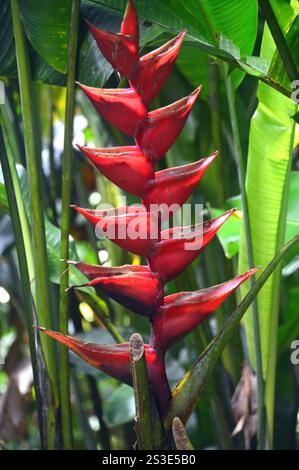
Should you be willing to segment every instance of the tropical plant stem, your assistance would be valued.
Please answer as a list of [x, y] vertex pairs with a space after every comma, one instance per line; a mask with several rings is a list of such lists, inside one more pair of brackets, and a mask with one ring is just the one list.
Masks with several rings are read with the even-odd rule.
[[272, 35], [285, 68], [289, 78], [291, 82], [298, 79], [298, 72], [292, 56], [282, 31], [276, 17], [269, 0], [258, 0]]
[[[80, 9], [80, 0], [73, 0], [71, 14], [69, 34], [68, 62], [67, 69], [66, 100], [64, 138], [64, 147], [62, 169], [62, 189], [61, 228], [61, 268], [59, 314], [59, 328], [61, 333], [68, 334], [69, 293], [65, 292], [69, 284], [68, 267], [66, 261], [69, 257], [70, 207], [72, 157], [73, 151], [72, 147], [73, 129], [73, 122], [75, 102], [75, 78], [78, 36]], [[72, 429], [71, 418], [70, 387], [68, 353], [68, 349], [60, 345], [59, 367], [61, 407], [62, 435], [64, 448], [68, 449], [72, 449]]]
[[173, 397], [169, 411], [164, 421], [165, 429], [170, 430], [173, 418], [177, 415], [185, 424], [189, 417], [213, 370], [217, 362], [228, 342], [236, 330], [242, 318], [256, 297], [258, 293], [283, 259], [292, 249], [297, 244], [299, 244], [299, 235], [297, 235], [281, 248], [265, 269], [239, 305], [226, 322], [223, 329], [213, 340], [172, 392]]
[[[38, 319], [39, 323], [48, 328], [52, 328], [50, 287], [49, 283], [48, 268], [44, 223], [44, 215], [42, 206], [41, 169], [40, 164], [39, 131], [37, 111], [30, 67], [28, 44], [21, 20], [17, 0], [11, 0], [11, 6], [16, 52], [23, 122], [26, 158], [29, 179], [30, 201], [33, 246], [35, 257], [35, 288], [37, 304]], [[42, 337], [41, 342], [51, 386], [51, 392], [48, 398], [49, 404], [48, 428], [47, 443], [48, 447], [54, 447], [56, 423], [56, 414], [59, 404], [59, 393], [58, 389], [54, 349], [53, 343], [47, 338]]]
[[[248, 264], [248, 268], [254, 268], [254, 258], [251, 237], [250, 221], [245, 183], [245, 169], [240, 137], [239, 128], [235, 104], [235, 97], [230, 76], [226, 74], [225, 81], [227, 98], [228, 102], [234, 145], [235, 155], [241, 196], [243, 212], [243, 220]], [[252, 311], [254, 334], [254, 345], [255, 365], [257, 380], [257, 391], [258, 413], [257, 425], [258, 445], [260, 449], [264, 449], [266, 436], [266, 418], [264, 397], [265, 393], [265, 389], [262, 364], [261, 338], [257, 299], [253, 299], [252, 306]], [[255, 280], [255, 276], [250, 277], [250, 286], [253, 287]]]
[[[154, 419], [153, 410], [153, 404], [151, 396], [150, 386], [148, 380], [147, 368], [145, 356], [144, 345], [142, 338], [137, 332], [130, 337], [130, 352], [132, 371], [132, 375], [134, 391], [136, 412], [136, 431], [139, 450], [149, 450], [161, 448], [161, 446], [163, 439], [163, 430], [159, 419], [158, 422]], [[159, 432], [154, 427], [160, 423]]]
[[16, 136], [12, 125], [8, 125], [9, 118], [6, 104], [0, 106], [0, 123], [3, 129], [5, 129], [8, 143], [10, 148], [7, 152], [11, 175], [14, 185], [14, 190], [22, 232], [25, 249], [25, 255], [26, 257], [30, 283], [33, 297], [35, 298], [34, 285], [35, 272], [34, 271], [34, 262], [32, 250], [32, 245], [31, 241], [30, 228], [23, 197], [19, 179], [16, 167], [16, 162], [14, 158], [15, 154], [14, 152], [17, 144], [16, 141]]
[[[11, 160], [6, 150], [3, 137], [2, 129], [0, 126], [0, 147], [1, 165], [8, 198], [9, 207], [12, 223], [18, 259], [24, 306], [25, 316], [29, 340], [29, 346], [32, 366], [34, 379], [34, 383], [37, 399], [38, 397], [37, 362], [34, 340], [34, 333], [32, 327], [33, 321], [31, 297], [30, 280], [29, 276], [26, 252], [20, 215], [17, 200], [17, 196], [19, 183], [16, 171], [11, 171], [11, 167], [15, 169], [15, 162]], [[44, 446], [43, 437], [43, 427], [39, 403], [38, 405], [40, 432], [42, 446]]]

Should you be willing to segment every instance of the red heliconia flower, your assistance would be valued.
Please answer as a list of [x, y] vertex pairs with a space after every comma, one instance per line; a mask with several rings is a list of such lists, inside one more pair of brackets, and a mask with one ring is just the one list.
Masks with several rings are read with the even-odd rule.
[[[102, 345], [91, 343], [85, 343], [73, 337], [39, 327], [38, 329], [62, 344], [79, 356], [92, 366], [98, 369], [124, 383], [132, 386], [132, 374], [130, 360], [130, 350], [129, 343], [125, 343], [112, 345]], [[149, 380], [152, 386], [161, 413], [165, 413], [171, 399], [171, 393], [165, 371], [164, 359], [162, 354], [147, 344], [144, 345]]]
[[110, 297], [127, 308], [140, 315], [149, 316], [158, 309], [163, 302], [164, 294], [164, 290], [157, 273], [153, 273], [145, 266], [136, 266], [126, 265], [118, 267], [107, 267], [85, 264], [85, 263], [70, 261], [69, 263], [73, 265], [92, 280], [79, 286], [77, 285], [71, 287], [93, 286], [97, 286]]
[[88, 27], [104, 57], [108, 60], [113, 67], [123, 75], [129, 77], [138, 61], [139, 33], [139, 28], [137, 15], [132, 1], [129, 0], [127, 6], [121, 28], [120, 34], [104, 31], [95, 27], [89, 22], [87, 22]]
[[219, 229], [223, 224], [233, 213], [236, 209], [231, 209], [219, 217], [207, 222], [201, 223], [188, 227], [176, 227], [172, 229], [161, 232], [161, 239], [155, 245], [155, 250], [152, 255], [148, 258], [148, 262], [150, 269], [154, 272], [158, 272], [161, 278], [161, 281], [165, 283], [175, 278], [190, 265], [197, 256], [211, 240], [216, 234]]
[[135, 139], [140, 149], [152, 159], [156, 161], [164, 155], [174, 143], [181, 131], [185, 123], [199, 93], [202, 87], [200, 86], [189, 95], [165, 107], [149, 112], [147, 118], [144, 119], [138, 129]]
[[138, 147], [134, 146], [107, 148], [92, 148], [77, 146], [109, 180], [125, 191], [136, 196], [141, 196], [144, 191], [145, 184], [154, 178], [154, 167], [153, 163]]
[[122, 248], [140, 256], [148, 256], [152, 253], [154, 245], [159, 237], [159, 226], [160, 224], [158, 214], [150, 213], [143, 209], [145, 208], [136, 206], [124, 208], [119, 208], [122, 212], [117, 213], [118, 209], [106, 211], [100, 211], [80, 208], [76, 206], [72, 206], [96, 226], [98, 236], [106, 237]]
[[[146, 184], [144, 194], [142, 197], [142, 201], [145, 207], [149, 209], [151, 205], [164, 205], [164, 209], [167, 217], [172, 205], [182, 206], [192, 193], [200, 180], [209, 166], [218, 154], [218, 152], [216, 152], [208, 157], [193, 163], [177, 167], [166, 169], [155, 173], [155, 177]], [[162, 219], [164, 219], [163, 214], [165, 214], [164, 213], [161, 207]]]
[[182, 32], [177, 36], [169, 41], [165, 44], [157, 49], [141, 57], [137, 65], [129, 76], [131, 86], [134, 87], [145, 103], [149, 103], [158, 93], [171, 72], [173, 64], [176, 59], [183, 41], [186, 33]]
[[80, 88], [83, 90], [99, 113], [108, 121], [122, 131], [130, 136], [135, 136], [138, 128], [147, 115], [147, 109], [140, 97], [133, 88], [105, 89], [90, 87], [79, 83]]
[[152, 335], [150, 343], [153, 348], [157, 348], [165, 351], [171, 346], [193, 330], [195, 328], [219, 307], [228, 296], [244, 282], [258, 271], [258, 269], [252, 269], [222, 284], [205, 289], [192, 292], [182, 292], [173, 294], [165, 297], [164, 303], [152, 317]]

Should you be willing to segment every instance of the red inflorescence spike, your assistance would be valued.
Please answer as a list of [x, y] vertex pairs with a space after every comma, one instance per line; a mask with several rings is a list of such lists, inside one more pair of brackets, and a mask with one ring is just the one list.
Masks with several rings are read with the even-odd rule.
[[131, 75], [138, 61], [139, 33], [139, 27], [136, 12], [132, 1], [130, 0], [128, 3], [123, 21], [121, 25], [121, 32], [120, 34], [104, 31], [94, 26], [90, 22], [86, 21], [87, 25], [97, 44], [100, 50], [104, 56], [114, 68], [121, 74], [128, 77]]
[[[51, 337], [71, 350], [92, 366], [115, 378], [128, 385], [132, 385], [132, 376], [130, 360], [130, 352], [129, 343], [125, 343], [112, 345], [101, 345], [90, 343], [85, 343], [73, 337], [39, 327], [39, 330]], [[158, 404], [162, 413], [166, 411], [171, 398], [171, 394], [166, 375], [163, 355], [150, 346], [145, 344], [145, 355], [147, 364], [149, 380], [152, 385]]]
[[85, 209], [74, 206], [73, 207], [96, 226], [97, 236], [100, 238], [106, 237], [122, 248], [140, 256], [149, 256], [151, 253], [155, 244], [159, 238], [159, 219], [158, 215], [147, 212], [143, 207], [136, 206], [106, 211], [101, 211]]
[[217, 309], [228, 296], [244, 282], [250, 277], [258, 271], [258, 269], [252, 269], [222, 284], [198, 291], [176, 293], [165, 298], [164, 303], [154, 315], [152, 318], [152, 330], [151, 345], [165, 352], [168, 348], [188, 334]]
[[161, 240], [155, 244], [155, 250], [148, 259], [148, 263], [152, 271], [158, 272], [163, 283], [167, 282], [173, 279], [186, 269], [216, 234], [218, 230], [223, 224], [233, 213], [236, 209], [232, 209], [223, 214], [223, 215], [208, 222], [200, 223], [194, 226], [188, 227], [179, 227], [161, 232]]
[[157, 273], [153, 273], [145, 266], [130, 266], [112, 267], [114, 268], [100, 266], [90, 265], [84, 263], [72, 262], [77, 268], [92, 280], [80, 286], [73, 286], [71, 287], [92, 286], [98, 286], [110, 297], [139, 315], [148, 316], [152, 315], [159, 307], [163, 303], [164, 290]]
[[109, 122], [125, 133], [131, 136], [135, 136], [137, 130], [147, 115], [147, 109], [140, 97], [133, 88], [119, 89], [105, 89], [90, 87], [79, 83], [80, 87], [88, 97], [99, 113]]
[[144, 191], [145, 184], [154, 178], [154, 166], [152, 162], [141, 150], [134, 146], [107, 148], [92, 148], [77, 146], [109, 180], [125, 191], [137, 196], [141, 196]]
[[143, 203], [145, 207], [154, 209], [153, 204], [161, 207], [162, 220], [169, 215], [169, 210], [173, 209], [173, 213], [181, 207], [191, 194], [209, 166], [218, 154], [218, 152], [216, 152], [209, 157], [190, 164], [163, 170], [155, 173], [155, 178], [148, 182], [145, 188], [145, 193], [142, 198]]
[[170, 74], [173, 64], [176, 59], [186, 33], [182, 32], [176, 37], [157, 49], [141, 57], [138, 64], [133, 71], [132, 75], [129, 76], [131, 84], [141, 96], [145, 103], [149, 103], [159, 92], [164, 83]]
[[138, 145], [142, 150], [146, 154], [154, 161], [156, 161], [164, 155], [174, 143], [181, 131], [200, 91], [202, 87], [198, 87], [193, 93], [165, 107], [149, 112], [147, 118], [144, 119], [139, 127], [135, 138]]

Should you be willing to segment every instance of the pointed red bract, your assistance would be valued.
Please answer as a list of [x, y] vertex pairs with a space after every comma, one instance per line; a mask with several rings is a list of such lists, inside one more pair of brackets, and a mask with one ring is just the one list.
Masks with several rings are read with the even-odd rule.
[[162, 46], [155, 50], [141, 57], [138, 64], [133, 71], [133, 73], [129, 76], [131, 84], [141, 96], [145, 103], [149, 103], [158, 93], [171, 72], [173, 64], [176, 59], [186, 33], [182, 32], [176, 37], [172, 39]]
[[144, 119], [139, 127], [135, 138], [138, 145], [142, 151], [155, 161], [162, 157], [166, 153], [176, 140], [182, 129], [201, 89], [199, 86], [193, 93], [165, 107], [153, 111], [148, 114], [147, 118]]
[[107, 32], [97, 28], [89, 22], [86, 22], [90, 31], [94, 38], [100, 50], [104, 56], [114, 68], [122, 75], [129, 77], [133, 71], [138, 61], [139, 33], [138, 19], [136, 13], [133, 2], [129, 0], [121, 26], [121, 34], [115, 33]]
[[91, 279], [91, 281], [80, 286], [73, 286], [71, 287], [92, 286], [99, 286], [107, 295], [127, 308], [140, 315], [149, 316], [163, 303], [164, 290], [157, 273], [153, 273], [146, 267], [136, 267], [141, 269], [132, 269], [132, 266], [122, 266], [118, 268], [114, 267], [113, 268], [100, 266], [90, 265], [84, 263], [72, 262], [77, 268]]
[[[39, 330], [51, 337], [71, 350], [92, 366], [128, 385], [132, 385], [132, 376], [130, 360], [130, 350], [129, 343], [125, 343], [112, 345], [100, 345], [92, 343], [85, 343], [73, 337], [39, 327]], [[152, 385], [155, 396], [160, 409], [161, 413], [165, 413], [171, 398], [171, 394], [166, 375], [163, 355], [145, 343], [144, 347], [149, 380]]]
[[227, 297], [244, 282], [250, 277], [258, 271], [258, 269], [252, 269], [238, 276], [233, 279], [222, 284], [198, 291], [176, 293], [165, 298], [164, 303], [152, 317], [152, 335], [150, 344], [155, 348], [165, 351], [171, 346], [189, 333], [194, 329], [220, 306]]
[[135, 136], [137, 130], [141, 123], [147, 115], [147, 109], [139, 96], [133, 88], [120, 89], [105, 89], [90, 87], [79, 83], [80, 88], [83, 90], [99, 113], [109, 122], [125, 133], [131, 136]]
[[[151, 205], [156, 205], [161, 206], [161, 210], [162, 220], [169, 217], [169, 211], [173, 208], [172, 214], [181, 206], [182, 206], [192, 193], [200, 180], [209, 166], [218, 154], [218, 152], [216, 152], [209, 157], [190, 164], [163, 170], [155, 173], [155, 178], [147, 183], [145, 187], [145, 193], [142, 198], [142, 202], [146, 208], [150, 208]], [[154, 210], [153, 206], [151, 210]]]
[[107, 148], [92, 148], [77, 146], [109, 180], [125, 191], [137, 196], [143, 195], [145, 184], [154, 178], [154, 167], [152, 162], [141, 150], [134, 146]]
[[118, 209], [106, 211], [100, 211], [80, 208], [73, 206], [76, 210], [84, 216], [96, 226], [96, 234], [98, 238], [102, 238], [106, 237], [122, 248], [140, 256], [149, 256], [153, 249], [153, 247], [159, 237], [159, 221], [156, 215], [145, 211], [143, 207], [133, 206], [135, 207], [120, 208], [121, 214]]
[[191, 264], [198, 255], [216, 234], [219, 229], [223, 224], [233, 213], [236, 210], [234, 209], [228, 211], [219, 217], [207, 222], [197, 224], [190, 227], [176, 227], [172, 229], [161, 232], [161, 240], [155, 244], [155, 250], [152, 255], [148, 258], [148, 263], [151, 270], [160, 274], [161, 281], [165, 283], [175, 278]]

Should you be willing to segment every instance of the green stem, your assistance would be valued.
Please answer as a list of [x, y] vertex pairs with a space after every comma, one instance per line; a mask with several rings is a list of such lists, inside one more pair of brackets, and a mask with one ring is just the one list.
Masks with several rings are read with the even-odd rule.
[[[135, 402], [136, 412], [136, 431], [139, 450], [150, 450], [160, 448], [163, 440], [163, 429], [159, 418], [154, 419], [153, 408], [153, 404], [150, 387], [148, 380], [147, 366], [145, 357], [144, 344], [142, 338], [139, 334], [135, 333], [130, 337], [130, 351]], [[158, 423], [159, 427], [155, 429]]]
[[[245, 182], [245, 170], [240, 137], [238, 121], [236, 112], [234, 92], [230, 76], [226, 74], [225, 83], [233, 136], [234, 145], [238, 176], [242, 202], [244, 230], [245, 235], [248, 264], [249, 269], [254, 267], [254, 262], [249, 215]], [[255, 364], [257, 380], [257, 396], [258, 408], [257, 425], [258, 445], [260, 449], [264, 449], [266, 437], [266, 418], [264, 398], [265, 392], [265, 388], [263, 376], [261, 345], [261, 338], [257, 299], [253, 299], [252, 310], [254, 333], [254, 346]], [[250, 286], [253, 287], [255, 280], [253, 275], [250, 279]]]
[[[24, 135], [27, 167], [29, 178], [30, 201], [32, 232], [33, 245], [35, 257], [35, 286], [38, 317], [39, 323], [48, 328], [52, 328], [51, 309], [51, 298], [49, 292], [49, 281], [47, 256], [44, 223], [44, 215], [41, 200], [42, 189], [41, 184], [41, 177], [38, 120], [30, 66], [28, 44], [21, 20], [17, 0], [11, 0], [11, 6], [16, 53], [24, 130]], [[56, 422], [56, 413], [58, 409], [59, 399], [54, 350], [54, 346], [48, 338], [42, 337], [42, 347], [51, 384], [51, 397], [49, 397], [49, 407], [47, 443], [48, 447], [54, 447]]]
[[[1, 126], [0, 129], [0, 150], [1, 164], [8, 200], [9, 207], [12, 223], [18, 259], [24, 306], [25, 316], [29, 340], [29, 346], [33, 372], [34, 376], [34, 385], [36, 392], [37, 400], [38, 398], [37, 362], [34, 341], [34, 335], [32, 327], [33, 321], [31, 298], [30, 278], [29, 277], [25, 245], [23, 235], [21, 220], [18, 206], [16, 193], [18, 192], [19, 182], [15, 169], [15, 162], [11, 160], [6, 151]], [[40, 434], [43, 447], [44, 446], [43, 437], [43, 428], [42, 419], [40, 411], [40, 404], [38, 404], [39, 419], [40, 425]], [[12, 167], [15, 171], [10, 171]]]
[[16, 146], [16, 136], [13, 128], [8, 125], [9, 118], [6, 105], [0, 105], [0, 122], [3, 129], [5, 129], [6, 135], [8, 139], [10, 150], [7, 152], [10, 166], [10, 171], [14, 184], [14, 189], [20, 222], [22, 231], [28, 270], [33, 297], [35, 298], [34, 285], [35, 274], [34, 269], [34, 262], [32, 250], [30, 227], [20, 184], [19, 178], [17, 173], [14, 150]]
[[272, 35], [283, 63], [285, 67], [286, 71], [291, 82], [298, 79], [298, 72], [292, 56], [287, 44], [284, 36], [276, 17], [269, 0], [258, 0], [263, 13], [267, 22]]
[[[68, 64], [67, 71], [66, 100], [64, 138], [64, 148], [62, 170], [62, 197], [61, 220], [61, 247], [60, 256], [62, 260], [60, 270], [61, 274], [60, 289], [59, 318], [59, 328], [61, 333], [67, 334], [68, 330], [69, 295], [66, 291], [69, 285], [68, 266], [66, 261], [69, 257], [70, 208], [71, 182], [72, 155], [73, 153], [72, 145], [73, 131], [73, 123], [75, 100], [75, 78], [78, 36], [80, 9], [80, 0], [73, 0], [71, 14], [69, 34]], [[64, 346], [60, 346], [59, 365], [60, 386], [61, 408], [62, 433], [64, 448], [68, 449], [72, 449], [72, 435], [69, 374], [68, 351]]]
[[173, 397], [169, 411], [165, 419], [164, 423], [167, 430], [171, 428], [173, 418], [177, 416], [185, 423], [189, 417], [212, 372], [224, 349], [234, 333], [244, 315], [256, 297], [258, 293], [283, 259], [293, 248], [299, 241], [299, 235], [297, 235], [286, 244], [281, 249], [270, 262], [234, 312], [226, 322], [222, 330], [212, 341], [192, 367], [178, 384], [173, 391]]

